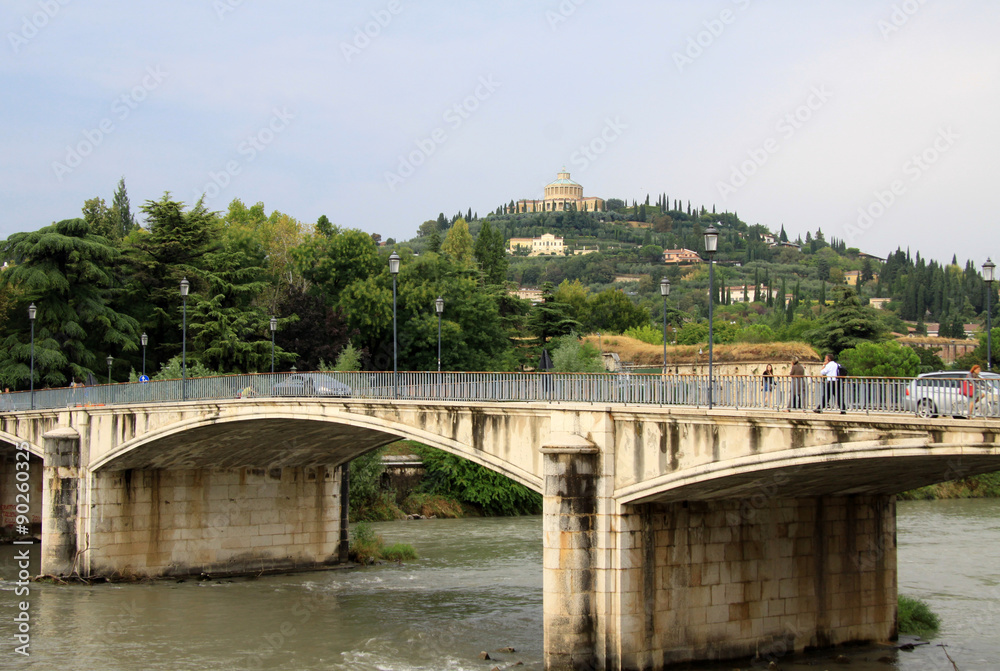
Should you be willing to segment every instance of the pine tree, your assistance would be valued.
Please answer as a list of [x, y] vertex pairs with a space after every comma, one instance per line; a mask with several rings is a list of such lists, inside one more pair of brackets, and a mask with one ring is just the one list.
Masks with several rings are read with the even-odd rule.
[[113, 221], [112, 238], [120, 240], [127, 236], [131, 231], [137, 227], [135, 220], [130, 208], [129, 200], [125, 186], [124, 178], [122, 177], [117, 186], [113, 199], [111, 209], [112, 223]]
[[0, 287], [7, 291], [16, 286], [19, 306], [13, 317], [18, 325], [0, 346], [0, 382], [11, 387], [28, 388], [30, 375], [30, 344], [21, 340], [28, 330], [27, 305], [33, 302], [37, 307], [35, 342], [35, 385], [67, 386], [72, 377], [86, 378], [87, 373], [102, 370], [104, 354], [112, 354], [117, 358], [121, 352], [135, 352], [138, 348], [139, 324], [135, 319], [117, 311], [113, 306], [120, 294], [121, 278], [115, 276], [121, 267], [121, 252], [103, 237], [91, 233], [85, 219], [70, 219], [30, 232], [12, 234], [1, 246], [4, 257], [14, 261], [0, 276]]
[[334, 233], [334, 228], [328, 217], [324, 214], [318, 218], [315, 228], [317, 233], [327, 238], [331, 238]]
[[493, 228], [488, 220], [483, 225], [476, 239], [473, 251], [475, 257], [483, 272], [484, 280], [487, 285], [501, 284], [505, 281], [508, 264], [503, 236], [499, 230]]

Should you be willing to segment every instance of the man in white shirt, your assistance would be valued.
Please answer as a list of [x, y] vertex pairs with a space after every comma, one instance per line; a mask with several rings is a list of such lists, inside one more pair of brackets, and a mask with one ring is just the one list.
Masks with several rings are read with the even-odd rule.
[[846, 414], [840, 389], [839, 374], [839, 364], [833, 360], [832, 356], [827, 354], [824, 359], [824, 365], [820, 373], [824, 378], [822, 396], [819, 406], [813, 411], [820, 414], [826, 406], [829, 400], [835, 398], [841, 414]]

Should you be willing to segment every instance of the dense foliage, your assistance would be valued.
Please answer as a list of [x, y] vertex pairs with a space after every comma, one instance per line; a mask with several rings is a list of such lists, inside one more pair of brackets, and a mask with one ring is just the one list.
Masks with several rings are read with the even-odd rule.
[[414, 448], [423, 461], [426, 471], [421, 486], [421, 491], [450, 497], [473, 507], [487, 516], [506, 515], [536, 514], [541, 512], [541, 495], [501, 474], [472, 462], [433, 448], [423, 446]]

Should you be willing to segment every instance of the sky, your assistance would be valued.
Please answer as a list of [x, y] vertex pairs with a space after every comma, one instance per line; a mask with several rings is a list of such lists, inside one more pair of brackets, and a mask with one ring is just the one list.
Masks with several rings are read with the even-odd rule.
[[235, 198], [312, 223], [324, 213], [335, 224], [402, 240], [413, 237], [422, 221], [469, 210], [483, 215], [512, 200], [539, 197], [564, 166], [589, 196], [655, 201], [658, 194], [725, 212], [796, 237], [817, 230], [880, 257], [899, 247], [942, 261], [1000, 257], [997, 225], [990, 221], [1000, 145], [1000, 4], [976, 0], [843, 0], [835, 2], [736, 0], [563, 0], [272, 2], [261, 0], [187, 0], [169, 3], [63, 0], [6, 0], [0, 10], [0, 203], [0, 238], [80, 215], [84, 200], [100, 196], [110, 203], [118, 180], [124, 177], [133, 209], [166, 193], [190, 205], [203, 195], [210, 209], [224, 211]]

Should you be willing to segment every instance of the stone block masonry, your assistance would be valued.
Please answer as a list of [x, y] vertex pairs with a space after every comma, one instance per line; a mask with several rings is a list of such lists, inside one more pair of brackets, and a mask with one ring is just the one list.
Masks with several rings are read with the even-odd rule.
[[716, 500], [636, 505], [631, 526], [632, 546], [643, 549], [631, 567], [623, 562], [620, 579], [623, 626], [620, 632], [623, 658], [634, 661], [634, 668], [658, 668], [691, 660], [727, 659], [758, 654], [777, 658], [793, 651], [856, 642], [888, 640], [895, 637], [896, 583], [895, 502], [891, 496], [827, 497], [773, 499], [748, 514], [738, 501]]
[[211, 470], [133, 470], [90, 473], [88, 518], [89, 538], [86, 557], [82, 563], [88, 575], [131, 575], [170, 576], [197, 573], [219, 573], [234, 574], [319, 567], [339, 562], [341, 538], [341, 486], [339, 470], [318, 467], [306, 468]]

